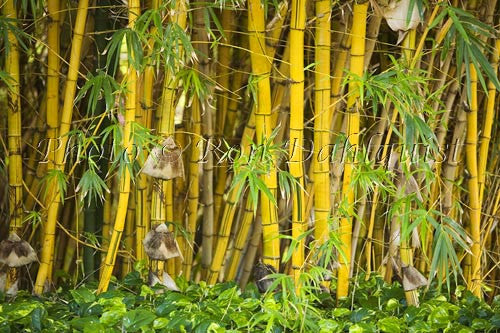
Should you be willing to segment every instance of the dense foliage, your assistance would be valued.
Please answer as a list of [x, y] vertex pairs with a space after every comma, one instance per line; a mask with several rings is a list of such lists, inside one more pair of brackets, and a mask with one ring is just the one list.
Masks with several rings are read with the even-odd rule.
[[[5, 330], [58, 330], [111, 330], [134, 331], [146, 329], [215, 331], [219, 330], [364, 331], [498, 329], [494, 314], [500, 289], [500, 116], [499, 109], [500, 8], [497, 0], [314, 0], [218, 0], [207, 2], [183, 0], [39, 0], [0, 0], [0, 291], [11, 298], [1, 308]], [[252, 289], [240, 295], [234, 283], [244, 290], [252, 278], [261, 292], [270, 280], [260, 278], [258, 272], [273, 272], [276, 292], [261, 299]], [[149, 285], [151, 275], [178, 292], [172, 278], [177, 280], [181, 292], [157, 294]], [[48, 300], [32, 302], [20, 289]], [[492, 306], [480, 304], [465, 289]], [[365, 280], [373, 272], [382, 278]], [[402, 286], [387, 286], [397, 279]]]
[[300, 296], [285, 288], [278, 292], [261, 295], [252, 283], [242, 292], [234, 282], [228, 282], [209, 287], [205, 283], [195, 284], [189, 283], [181, 278], [177, 280], [181, 292], [166, 291], [161, 287], [148, 287], [138, 271], [134, 271], [126, 276], [122, 282], [114, 281], [109, 291], [96, 295], [95, 290], [96, 285], [91, 284], [72, 289], [61, 288], [52, 294], [36, 299], [24, 291], [12, 300], [0, 295], [0, 332], [81, 332], [297, 332], [476, 332], [494, 332], [500, 329], [500, 296], [496, 297], [491, 305], [479, 300], [463, 287], [457, 287], [449, 298], [432, 291], [424, 293], [420, 307], [407, 306], [403, 290], [397, 282], [389, 285], [376, 275], [367, 280], [362, 275], [354, 282], [352, 298], [344, 300], [339, 306], [335, 306], [334, 296], [324, 293], [313, 287], [305, 287]]

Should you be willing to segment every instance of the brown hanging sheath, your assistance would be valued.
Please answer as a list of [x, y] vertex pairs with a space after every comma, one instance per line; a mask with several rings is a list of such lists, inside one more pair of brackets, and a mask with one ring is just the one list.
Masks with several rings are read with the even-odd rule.
[[169, 290], [176, 291], [180, 291], [180, 290], [174, 280], [170, 276], [167, 272], [163, 271], [162, 277], [161, 281], [156, 274], [151, 271], [149, 271], [148, 280], [150, 286], [154, 286], [158, 284], [163, 286], [167, 288]]
[[152, 177], [167, 180], [177, 178], [184, 178], [184, 167], [182, 157], [182, 151], [171, 136], [164, 140], [164, 141], [160, 147], [153, 148], [145, 163], [141, 172]]
[[172, 258], [179, 257], [183, 258], [173, 232], [170, 232], [165, 224], [161, 224], [153, 230], [149, 231], [143, 241], [145, 251], [150, 258], [154, 260], [166, 260]]
[[405, 291], [411, 291], [423, 286], [426, 286], [428, 283], [427, 279], [415, 268], [412, 266], [401, 266], [403, 278], [402, 284]]
[[405, 266], [402, 262], [398, 253], [395, 258], [391, 258], [392, 265], [396, 276], [402, 285], [405, 292], [406, 291], [411, 291], [427, 285], [428, 281], [415, 267], [411, 266]]
[[17, 234], [11, 233], [8, 239], [4, 240], [0, 243], [0, 262], [10, 267], [18, 267], [26, 265], [33, 262], [37, 260], [37, 256], [33, 248], [25, 241], [21, 240]]

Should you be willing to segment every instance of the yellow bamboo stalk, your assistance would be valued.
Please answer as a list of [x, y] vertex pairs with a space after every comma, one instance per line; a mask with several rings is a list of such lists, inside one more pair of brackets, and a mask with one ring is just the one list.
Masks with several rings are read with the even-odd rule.
[[183, 264], [183, 269], [184, 275], [188, 281], [191, 277], [191, 273], [193, 260], [194, 239], [194, 235], [196, 231], [196, 224], [198, 216], [199, 190], [199, 173], [200, 167], [199, 163], [200, 159], [202, 146], [201, 125], [200, 104], [198, 98], [194, 96], [191, 111], [190, 133], [192, 133], [191, 138], [191, 149], [189, 165], [188, 198], [188, 207], [187, 211], [188, 215], [186, 229], [187, 233], [186, 246], [184, 252], [185, 260]]
[[[8, 139], [8, 154], [9, 159], [8, 168], [9, 190], [9, 213], [10, 223], [9, 231], [21, 235], [23, 209], [22, 204], [23, 197], [22, 186], [22, 172], [23, 168], [22, 164], [21, 141], [21, 106], [20, 83], [19, 52], [19, 47], [18, 42], [13, 32], [9, 30], [8, 35], [8, 42], [10, 46], [9, 52], [7, 55], [5, 67], [6, 71], [11, 77], [10, 86], [7, 97], [8, 101], [8, 117], [7, 115], [8, 129], [7, 133]], [[14, 0], [9, 0], [4, 3], [3, 10], [5, 17], [14, 20], [13, 24], [17, 24], [17, 14]]]
[[242, 254], [243, 250], [248, 239], [248, 235], [254, 216], [252, 199], [248, 196], [246, 200], [246, 203], [240, 227], [237, 231], [235, 242], [233, 248], [233, 252], [230, 258], [225, 277], [225, 280], [230, 281], [235, 279], [238, 267]]
[[60, 0], [51, 0], [47, 2], [48, 12], [48, 31], [47, 40], [48, 50], [47, 83], [46, 108], [51, 111], [46, 113], [47, 121], [47, 137], [49, 141], [48, 154], [48, 170], [52, 170], [54, 167], [55, 156], [57, 144], [57, 139], [59, 123], [59, 87], [60, 57], [59, 53], [60, 45], [60, 7]]
[[[108, 287], [115, 264], [117, 252], [124, 228], [129, 200], [130, 192], [130, 181], [131, 175], [128, 167], [124, 167], [124, 171], [120, 176], [120, 190], [116, 215], [111, 238], [105, 261], [103, 271], [99, 283], [97, 291], [99, 293], [106, 291]], [[137, 71], [130, 63], [127, 74], [128, 92], [126, 98], [125, 124], [123, 131], [122, 145], [128, 156], [130, 162], [132, 159], [132, 144], [131, 140], [132, 128], [132, 124], [135, 120], [137, 91]], [[140, 13], [140, 0], [130, 0], [128, 4], [129, 8], [129, 27], [133, 28], [136, 20]], [[127, 51], [132, 53], [132, 50]]]
[[[186, 221], [187, 206], [185, 202], [187, 191], [186, 187], [187, 183], [184, 177], [180, 177], [175, 179], [174, 180], [174, 211], [173, 220], [181, 229]], [[175, 139], [178, 143], [180, 147], [185, 147], [187, 134], [183, 122], [181, 125], [175, 135]], [[184, 257], [175, 257], [175, 276], [179, 276], [183, 271], [183, 267]], [[181, 250], [186, 248], [186, 237], [180, 232], [176, 232], [176, 239]], [[185, 155], [182, 155], [183, 165], [186, 165], [188, 160]]]
[[477, 132], [477, 114], [478, 110], [477, 99], [477, 73], [475, 67], [471, 63], [470, 68], [471, 92], [470, 105], [470, 109], [467, 115], [467, 124], [466, 145], [465, 149], [466, 153], [466, 163], [469, 176], [468, 182], [471, 238], [473, 243], [471, 247], [472, 270], [470, 276], [470, 282], [467, 287], [478, 297], [482, 297], [481, 286], [481, 249], [480, 245], [481, 215], [481, 205], [479, 197], [477, 150], [478, 133]]
[[315, 60], [317, 64], [315, 70], [315, 105], [314, 138], [314, 154], [313, 158], [314, 192], [315, 226], [315, 238], [319, 245], [325, 242], [328, 236], [328, 219], [330, 212], [330, 183], [329, 168], [330, 160], [329, 151], [331, 114], [330, 99], [331, 82], [330, 81], [330, 52], [331, 44], [330, 21], [330, 0], [322, 0], [316, 2], [316, 31]]
[[[228, 139], [225, 132], [226, 113], [227, 114], [230, 101], [229, 97], [230, 79], [231, 76], [229, 71], [231, 62], [230, 51], [231, 49], [230, 44], [232, 39], [233, 11], [225, 8], [222, 12], [222, 26], [225, 37], [219, 45], [218, 52], [219, 58], [217, 64], [217, 84], [222, 90], [217, 97], [217, 103], [215, 131], [216, 135], [224, 134], [224, 138]], [[215, 230], [218, 230], [219, 217], [222, 205], [227, 176], [227, 165], [217, 167], [217, 179], [216, 188], [214, 192], [214, 224]], [[237, 70], [232, 77], [237, 80], [243, 74]], [[228, 125], [228, 129], [232, 131], [233, 123]]]
[[[19, 47], [17, 39], [13, 32], [9, 30], [8, 35], [8, 42], [10, 46], [9, 52], [6, 57], [5, 69], [12, 79], [7, 94], [8, 108], [7, 115], [8, 157], [9, 209], [9, 231], [19, 236], [21, 235], [23, 218], [23, 180], [22, 175], [23, 171], [21, 145], [22, 130], [21, 127], [21, 105], [20, 84]], [[6, 18], [11, 18], [17, 26], [17, 13], [14, 0], [9, 0], [4, 4], [3, 13]], [[6, 291], [18, 280], [18, 270], [10, 267], [7, 277], [5, 288]]]
[[[271, 124], [271, 108], [270, 75], [268, 63], [270, 61], [266, 53], [264, 13], [264, 8], [259, 0], [248, 0], [248, 24], [249, 42], [251, 53], [251, 60], [252, 72], [258, 81], [257, 85], [258, 93], [255, 117], [257, 144], [261, 145], [264, 141], [269, 139], [272, 131]], [[277, 209], [265, 193], [261, 193], [260, 196], [262, 221], [263, 241], [263, 258], [265, 263], [269, 264], [278, 269], [280, 259], [279, 236], [279, 231]], [[268, 188], [272, 195], [276, 196], [277, 186], [277, 179], [276, 170], [272, 169], [269, 174], [263, 176], [263, 181]]]
[[[151, 216], [148, 198], [149, 189], [150, 189], [148, 178], [145, 174], [141, 173], [137, 177], [135, 198], [136, 202], [136, 220], [135, 251], [137, 260], [143, 260], [147, 259], [142, 242], [146, 234], [150, 229]], [[137, 98], [137, 108], [136, 121], [146, 128], [151, 128], [152, 111], [154, 107], [153, 102], [153, 86], [155, 75], [155, 70], [151, 63], [147, 63], [142, 79], [142, 84], [138, 84], [138, 89], [141, 93], [140, 98]], [[152, 6], [153, 9], [158, 7], [158, 1], [153, 1]], [[145, 161], [147, 152], [143, 150], [142, 155]]]
[[[292, 10], [290, 26], [290, 78], [291, 82], [290, 93], [290, 131], [289, 138], [290, 142], [289, 147], [289, 169], [292, 176], [298, 181], [298, 185], [293, 191], [292, 230], [292, 238], [296, 240], [303, 234], [305, 225], [304, 226], [305, 219], [304, 214], [305, 210], [304, 181], [303, 159], [302, 154], [304, 142], [303, 137], [304, 115], [303, 109], [304, 93], [304, 33], [306, 17], [306, 0], [292, 0]], [[304, 259], [304, 240], [302, 239], [298, 244], [292, 256], [292, 266], [295, 283], [298, 283], [300, 271], [303, 265]]]
[[[342, 244], [341, 249], [345, 256], [340, 256], [340, 266], [338, 270], [337, 299], [348, 296], [351, 249], [352, 219], [354, 211], [354, 206], [355, 200], [354, 196], [355, 190], [351, 183], [352, 171], [354, 166], [355, 156], [359, 140], [359, 128], [360, 118], [359, 105], [356, 106], [358, 85], [354, 82], [349, 83], [349, 91], [347, 103], [347, 111], [348, 123], [347, 134], [349, 145], [344, 168], [344, 174], [342, 190], [343, 195], [347, 200], [348, 217], [342, 217], [339, 231]], [[370, 2], [363, 2], [359, 1], [354, 4], [353, 12], [352, 39], [350, 60], [351, 62], [350, 68], [352, 73], [360, 77], [363, 75], [367, 10]]]
[[[127, 211], [125, 223], [125, 227], [122, 239], [123, 249], [130, 252], [134, 251], [136, 249], [134, 241], [135, 220], [136, 216], [135, 207], [135, 200], [134, 196], [135, 192], [135, 189], [131, 189], [129, 197], [129, 202], [127, 207]], [[128, 273], [132, 271], [133, 261], [131, 256], [127, 256], [122, 258], [121, 271], [121, 278], [124, 278]], [[133, 187], [133, 185], [130, 186]]]
[[[81, 48], [84, 34], [88, 8], [88, 0], [80, 0], [78, 4], [77, 16], [76, 18], [71, 49], [69, 68], [66, 83], [63, 106], [58, 134], [59, 135], [58, 148], [55, 157], [55, 168], [64, 172], [64, 160], [68, 138], [68, 132], [70, 131], [73, 106], [76, 89], [76, 82], [80, 64]], [[61, 195], [57, 189], [54, 189], [51, 196], [53, 199], [49, 201], [47, 217], [44, 230], [44, 237], [40, 261], [40, 265], [35, 284], [34, 293], [39, 295], [43, 292], [43, 288], [49, 276], [49, 269], [53, 261], [55, 233], [57, 216], [61, 202]], [[57, 184], [53, 182], [49, 185], [51, 189], [56, 188]]]
[[[478, 169], [479, 199], [482, 204], [483, 198], [485, 183], [485, 176], [487, 164], [489, 147], [491, 136], [495, 111], [496, 88], [491, 79], [488, 83], [488, 93], [483, 129], [480, 138], [481, 138], [479, 150]], [[500, 49], [500, 39], [495, 40], [495, 51], [492, 56], [492, 66], [495, 73], [498, 71], [498, 64]]]
[[[239, 200], [237, 195], [241, 187], [245, 184], [236, 184], [229, 192], [224, 209], [218, 234], [218, 240], [215, 249], [213, 259], [211, 263], [207, 278], [207, 284], [216, 284], [225, 256], [225, 253], [228, 246], [230, 232], [236, 210], [236, 205]], [[250, 142], [254, 136], [255, 114], [254, 108], [251, 113], [244, 130], [241, 141], [241, 147], [243, 155], [249, 153]]]

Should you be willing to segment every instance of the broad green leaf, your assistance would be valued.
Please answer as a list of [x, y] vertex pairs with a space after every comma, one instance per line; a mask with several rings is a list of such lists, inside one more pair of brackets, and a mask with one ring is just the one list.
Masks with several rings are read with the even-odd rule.
[[383, 332], [390, 333], [397, 333], [401, 332], [401, 329], [399, 319], [395, 317], [386, 317], [381, 319], [380, 319], [377, 324], [378, 328]]
[[123, 320], [123, 325], [128, 332], [135, 332], [140, 330], [141, 328], [150, 324], [154, 321], [156, 317], [155, 314], [150, 311], [145, 310], [141, 309], [137, 309], [128, 312], [124, 315]]
[[88, 326], [94, 324], [99, 324], [99, 319], [95, 316], [90, 316], [88, 317], [79, 317], [75, 318], [70, 321], [71, 327], [72, 327], [78, 330], [82, 331]]
[[103, 313], [100, 318], [99, 322], [106, 326], [111, 327], [122, 321], [122, 319], [126, 312], [126, 310], [125, 306], [121, 307], [114, 307], [107, 311], [103, 312]]
[[71, 296], [72, 294], [74, 301], [80, 305], [93, 302], [97, 299], [96, 298], [94, 293], [88, 289], [84, 287], [79, 288], [74, 290], [70, 290]]

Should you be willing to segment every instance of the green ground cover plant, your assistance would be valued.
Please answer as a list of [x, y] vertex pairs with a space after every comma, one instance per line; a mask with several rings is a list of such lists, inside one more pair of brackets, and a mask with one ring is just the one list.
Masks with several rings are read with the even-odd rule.
[[274, 285], [280, 285], [280, 291], [268, 292], [262, 295], [252, 283], [243, 292], [233, 281], [209, 286], [203, 282], [198, 284], [190, 283], [181, 278], [177, 279], [181, 292], [169, 291], [159, 286], [149, 287], [140, 272], [134, 270], [121, 281], [114, 280], [107, 292], [96, 294], [96, 284], [92, 283], [73, 289], [61, 287], [56, 291], [41, 297], [34, 297], [23, 291], [14, 298], [8, 298], [2, 294], [0, 309], [0, 332], [317, 332], [497, 332], [500, 328], [500, 297], [496, 297], [491, 304], [483, 302], [459, 285], [448, 296], [440, 294], [432, 286], [427, 292], [423, 292], [420, 307], [408, 306], [402, 288], [398, 282], [387, 285], [380, 276], [372, 275], [367, 281], [362, 274], [350, 285], [353, 289], [352, 297], [344, 299], [336, 306], [335, 296], [324, 292], [312, 283], [306, 283], [298, 293], [286, 286], [291, 278], [277, 274]]

